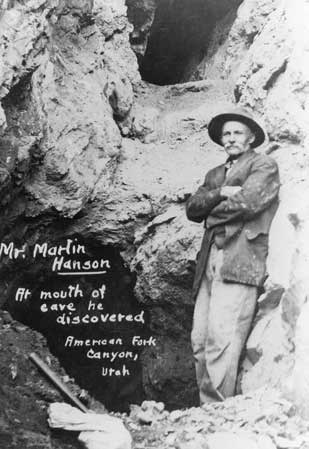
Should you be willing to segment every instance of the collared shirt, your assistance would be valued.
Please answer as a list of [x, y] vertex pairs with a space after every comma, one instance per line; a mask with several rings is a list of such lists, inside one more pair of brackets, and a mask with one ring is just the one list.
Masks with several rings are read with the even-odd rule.
[[238, 160], [237, 158], [235, 159], [229, 159], [231, 158], [227, 159], [226, 163], [225, 164], [225, 175], [227, 175], [229, 171], [230, 171], [233, 166]]

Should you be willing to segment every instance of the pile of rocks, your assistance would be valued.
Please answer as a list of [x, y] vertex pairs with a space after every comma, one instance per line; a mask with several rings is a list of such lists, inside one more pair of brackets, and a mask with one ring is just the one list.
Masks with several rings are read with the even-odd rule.
[[169, 412], [164, 409], [164, 404], [146, 400], [141, 407], [132, 405], [130, 417], [123, 416], [125, 422], [133, 437], [135, 449], [149, 448], [153, 447], [183, 449], [221, 449], [231, 444], [234, 449], [293, 449], [309, 449], [309, 422], [299, 416], [294, 405], [284, 398], [278, 390], [264, 387], [249, 394], [236, 396], [221, 403], [210, 403], [198, 408], [193, 408]]

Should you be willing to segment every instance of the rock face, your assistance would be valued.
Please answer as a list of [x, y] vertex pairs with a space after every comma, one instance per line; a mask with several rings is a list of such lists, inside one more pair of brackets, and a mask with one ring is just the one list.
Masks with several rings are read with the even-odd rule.
[[308, 351], [309, 341], [307, 328], [309, 308], [307, 302], [302, 308], [297, 321], [295, 335], [295, 363], [290, 377], [287, 383], [287, 396], [293, 400], [304, 417], [308, 420], [309, 412], [308, 403], [303, 399], [308, 397], [309, 392], [308, 377]]
[[131, 45], [138, 59], [142, 59], [146, 51], [150, 32], [153, 22], [156, 9], [156, 0], [127, 0], [126, 4], [128, 8], [128, 18], [130, 22], [134, 25], [134, 29], [131, 34], [130, 39]]
[[[104, 179], [108, 186], [121, 143], [121, 133], [117, 124], [124, 120], [130, 111], [133, 100], [132, 80], [139, 80], [136, 61], [128, 43], [128, 34], [131, 29], [127, 21], [124, 2], [74, 2], [65, 6], [62, 2], [46, 2], [33, 2], [3, 12], [1, 20], [2, 63], [3, 71], [0, 78], [2, 105], [2, 117], [6, 117], [7, 128], [3, 136], [3, 143], [9, 167], [17, 166], [17, 185], [23, 183], [27, 198], [31, 199], [25, 209], [25, 214], [32, 215], [53, 209], [68, 217], [74, 216], [92, 196], [99, 179]], [[36, 164], [36, 170], [30, 169]], [[44, 165], [39, 163], [44, 158]]]
[[308, 184], [304, 171], [308, 163], [305, 149], [308, 141], [308, 106], [307, 102], [308, 68], [301, 56], [306, 53], [307, 44], [303, 34], [308, 26], [303, 19], [309, 11], [306, 2], [301, 2], [299, 10], [292, 9], [286, 2], [264, 2], [244, 1], [238, 9], [237, 15], [223, 43], [219, 43], [215, 32], [209, 57], [205, 58], [204, 66], [200, 67], [202, 77], [219, 77], [232, 80], [234, 84], [234, 94], [237, 102], [260, 113], [266, 123], [271, 142], [268, 149], [279, 164], [282, 184], [281, 193], [281, 204], [271, 230], [268, 266], [269, 277], [266, 288], [266, 296], [271, 294], [279, 285], [285, 289], [281, 303], [271, 317], [264, 318], [268, 323], [261, 339], [257, 337], [261, 323], [255, 328], [248, 342], [249, 352], [252, 352], [252, 345], [257, 342], [256, 352], [260, 354], [255, 366], [244, 378], [245, 389], [267, 381], [274, 382], [284, 378], [282, 371], [289, 371], [288, 354], [291, 349], [289, 342], [293, 337], [295, 322], [305, 300], [307, 288], [307, 255], [307, 240], [304, 236], [308, 214], [308, 205], [301, 194], [308, 189]]
[[[8, 2], [0, 15], [0, 71], [1, 219], [1, 238], [35, 242], [45, 235], [77, 235], [118, 252], [136, 278], [135, 297], [149, 312], [149, 330], [157, 339], [157, 346], [143, 352], [143, 385], [148, 397], [165, 401], [169, 407], [191, 405], [197, 400], [190, 346], [190, 334], [193, 305], [190, 295], [196, 253], [200, 244], [203, 227], [187, 222], [184, 213], [184, 201], [201, 181], [206, 171], [224, 160], [224, 154], [207, 136], [207, 123], [224, 105], [236, 102], [253, 109], [264, 118], [271, 140], [262, 150], [272, 155], [279, 164], [282, 183], [279, 208], [271, 229], [268, 268], [269, 273], [242, 369], [241, 385], [244, 392], [267, 383], [279, 387], [291, 371], [294, 359], [294, 337], [297, 321], [308, 292], [308, 228], [309, 206], [306, 202], [308, 156], [306, 150], [308, 139], [308, 70], [306, 61], [308, 26], [306, 19], [308, 4], [302, 0], [296, 8], [281, 0], [249, 0], [230, 2], [203, 2], [211, 27], [197, 44], [194, 26], [188, 27], [188, 40], [193, 46], [192, 53], [188, 50], [176, 78], [172, 78], [171, 69], [165, 72], [168, 82], [189, 81], [167, 87], [150, 86], [141, 82], [136, 58], [129, 44], [129, 35], [142, 64], [151, 72], [151, 60], [159, 61], [148, 52], [162, 28], [164, 2], [128, 1], [130, 25], [124, 0], [69, 1], [35, 0], [29, 2]], [[183, 25], [189, 3], [169, 1], [169, 13], [177, 30], [177, 22]], [[1, 304], [9, 298], [6, 281], [0, 280]], [[194, 20], [198, 18], [200, 1], [194, 3]], [[17, 273], [10, 273], [9, 279], [16, 282]], [[174, 55], [172, 45], [167, 45], [171, 52], [163, 55]], [[168, 67], [174, 67], [172, 60], [168, 60]]]
[[[236, 18], [231, 24], [230, 17], [225, 17], [223, 23], [217, 24], [218, 32], [214, 32], [207, 56], [199, 68], [200, 77], [223, 78], [230, 78], [234, 81], [235, 99], [243, 105], [253, 109], [265, 117], [271, 140], [294, 142], [306, 144], [306, 129], [308, 129], [307, 99], [308, 79], [308, 69], [301, 56], [307, 52], [307, 44], [304, 36], [308, 26], [305, 19], [308, 7], [306, 2], [301, 2], [297, 11], [281, 0], [257, 2], [253, 0], [243, 2], [238, 9]], [[231, 27], [223, 42], [219, 40], [218, 34], [223, 24], [228, 22]], [[281, 95], [284, 89], [289, 96]]]

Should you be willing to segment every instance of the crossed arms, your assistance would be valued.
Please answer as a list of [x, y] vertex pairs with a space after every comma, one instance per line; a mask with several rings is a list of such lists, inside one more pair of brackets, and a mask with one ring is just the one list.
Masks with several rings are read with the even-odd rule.
[[205, 178], [204, 184], [200, 186], [196, 193], [188, 199], [186, 206], [187, 217], [191, 220], [197, 222], [207, 220], [207, 228], [211, 228], [215, 226], [240, 221], [244, 222], [249, 221], [269, 207], [278, 196], [280, 184], [277, 163], [267, 156], [258, 156], [253, 162], [248, 176], [242, 186], [236, 186], [214, 187], [214, 180], [215, 169], [208, 172]]

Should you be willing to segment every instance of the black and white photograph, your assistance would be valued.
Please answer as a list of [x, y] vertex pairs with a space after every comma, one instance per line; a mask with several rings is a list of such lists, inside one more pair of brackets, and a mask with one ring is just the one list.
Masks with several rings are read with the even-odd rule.
[[269, 0], [0, 0], [0, 449], [238, 449], [309, 449], [309, 0]]

